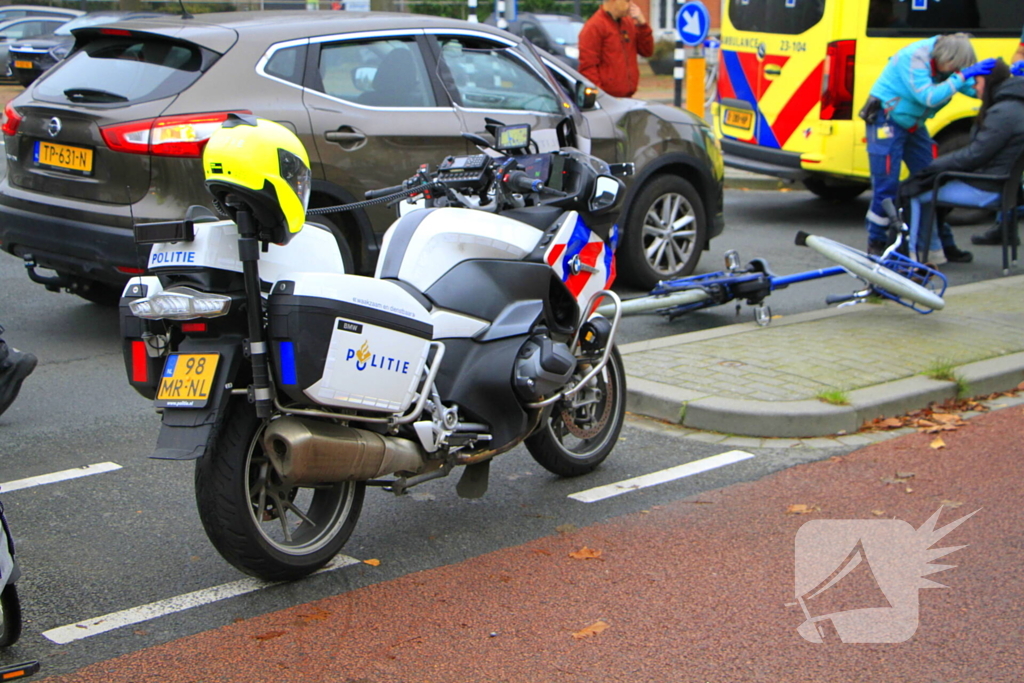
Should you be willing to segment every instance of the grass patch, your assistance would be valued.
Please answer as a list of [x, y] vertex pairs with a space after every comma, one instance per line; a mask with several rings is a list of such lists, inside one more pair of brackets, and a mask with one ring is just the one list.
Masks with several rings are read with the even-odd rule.
[[821, 390], [816, 396], [817, 399], [826, 403], [833, 405], [837, 405], [841, 406], [845, 405], [849, 405], [849, 397], [846, 391], [838, 389]]
[[945, 359], [937, 359], [922, 372], [923, 375], [932, 379], [952, 382], [956, 385], [957, 393], [957, 398], [965, 398], [969, 396], [971, 392], [970, 386], [964, 377], [956, 371], [956, 367], [953, 361]]

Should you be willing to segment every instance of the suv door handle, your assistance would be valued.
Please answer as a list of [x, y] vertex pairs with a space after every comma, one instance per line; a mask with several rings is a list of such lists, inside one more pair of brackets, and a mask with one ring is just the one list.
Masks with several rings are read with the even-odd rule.
[[329, 131], [325, 133], [325, 139], [332, 142], [345, 143], [354, 143], [361, 142], [366, 140], [366, 135], [348, 126], [344, 126], [336, 131]]

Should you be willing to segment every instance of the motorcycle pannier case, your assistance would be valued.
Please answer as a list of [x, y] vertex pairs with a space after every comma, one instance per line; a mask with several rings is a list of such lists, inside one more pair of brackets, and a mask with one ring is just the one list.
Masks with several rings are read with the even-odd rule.
[[275, 381], [279, 390], [298, 403], [394, 413], [406, 412], [412, 402], [424, 371], [433, 333], [429, 311], [395, 282], [342, 274], [306, 273], [275, 283], [269, 298], [271, 354]]

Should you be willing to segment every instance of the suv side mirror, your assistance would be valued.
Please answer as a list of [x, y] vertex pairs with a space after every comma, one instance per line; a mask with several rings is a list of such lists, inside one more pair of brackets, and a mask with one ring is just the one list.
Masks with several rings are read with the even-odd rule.
[[598, 92], [597, 88], [591, 87], [577, 80], [575, 97], [578, 108], [582, 111], [593, 109], [595, 105]]

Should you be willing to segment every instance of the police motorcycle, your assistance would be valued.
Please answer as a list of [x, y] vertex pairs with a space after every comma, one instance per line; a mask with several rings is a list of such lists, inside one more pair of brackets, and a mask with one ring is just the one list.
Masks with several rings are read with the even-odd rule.
[[[271, 121], [233, 115], [210, 139], [203, 156], [206, 183], [230, 221], [192, 211], [182, 222], [135, 225], [137, 243], [152, 245], [147, 274], [127, 283], [120, 305], [128, 381], [163, 414], [154, 459], [195, 460], [195, 496], [204, 530], [222, 557], [242, 571], [269, 580], [292, 580], [321, 568], [335, 556], [353, 532], [368, 485], [398, 494], [462, 467], [457, 494], [477, 498], [486, 491], [490, 459], [523, 443], [539, 464], [562, 477], [593, 471], [613, 450], [624, 420], [626, 389], [622, 362], [614, 343], [620, 299], [608, 289], [614, 276], [615, 223], [625, 187], [606, 163], [571, 148], [531, 154], [530, 127], [487, 123], [493, 140], [465, 133], [485, 153], [445, 158], [433, 172], [426, 165], [402, 185], [373, 193], [368, 202], [398, 202], [401, 215], [385, 233], [374, 277], [345, 274], [335, 237], [312, 222], [304, 226], [310, 183], [309, 160], [301, 143], [289, 130]], [[609, 318], [593, 312], [606, 299], [615, 305]], [[571, 131], [559, 130], [559, 141], [572, 140]]]

